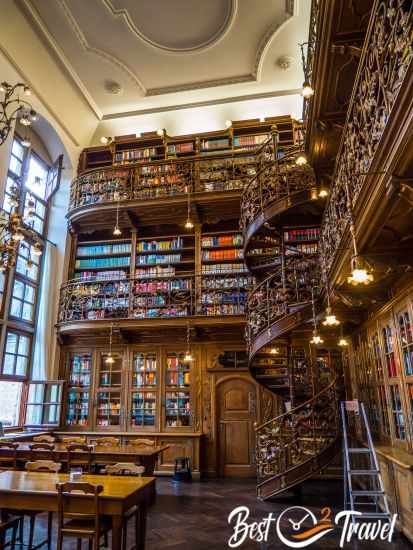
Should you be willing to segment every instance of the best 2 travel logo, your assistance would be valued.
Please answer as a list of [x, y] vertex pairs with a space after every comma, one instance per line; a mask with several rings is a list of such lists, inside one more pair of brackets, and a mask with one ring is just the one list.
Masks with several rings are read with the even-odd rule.
[[233, 527], [233, 532], [228, 541], [228, 548], [238, 548], [249, 539], [258, 542], [268, 542], [270, 531], [274, 529], [279, 540], [289, 548], [298, 549], [308, 547], [328, 534], [341, 530], [339, 547], [342, 548], [353, 540], [364, 541], [371, 541], [380, 540], [391, 544], [397, 518], [397, 513], [389, 519], [380, 519], [368, 522], [362, 521], [360, 512], [346, 510], [338, 512], [333, 519], [331, 508], [327, 507], [322, 509], [319, 518], [310, 510], [304, 507], [298, 506], [289, 507], [277, 517], [271, 512], [259, 522], [250, 520], [250, 509], [244, 505], [234, 509], [228, 516], [228, 523]]

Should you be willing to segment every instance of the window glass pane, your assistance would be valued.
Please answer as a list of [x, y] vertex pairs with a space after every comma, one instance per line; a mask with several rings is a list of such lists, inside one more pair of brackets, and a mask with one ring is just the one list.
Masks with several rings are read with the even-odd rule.
[[19, 417], [20, 403], [23, 384], [19, 382], [0, 381], [0, 393], [1, 397], [0, 412], [0, 422], [2, 422], [4, 426], [17, 426], [19, 422]]
[[3, 209], [8, 213], [10, 213], [12, 208], [12, 206], [10, 202], [10, 196], [7, 194], [4, 195]]
[[10, 171], [19, 176], [21, 175], [22, 166], [22, 162], [18, 159], [12, 155], [10, 158], [10, 162], [9, 167]]
[[14, 373], [18, 376], [25, 376], [27, 372], [27, 365], [28, 361], [26, 357], [18, 356], [17, 355], [16, 362], [16, 373]]
[[1, 272], [0, 275], [0, 309], [1, 309], [3, 301], [4, 289], [5, 281], [5, 277], [4, 273]]
[[31, 156], [29, 163], [28, 174], [26, 182], [26, 188], [41, 198], [45, 197], [47, 175], [48, 171], [45, 165], [35, 157]]
[[25, 303], [23, 306], [21, 318], [25, 320], [30, 322], [33, 321], [34, 311], [33, 305], [28, 303]]
[[29, 354], [29, 337], [21, 335], [20, 336], [19, 347], [18, 351], [19, 355], [22, 355], [27, 357]]
[[7, 353], [5, 355], [3, 370], [3, 373], [7, 375], [13, 375], [14, 373], [14, 362], [15, 356]]
[[42, 423], [42, 416], [43, 406], [41, 405], [29, 405], [27, 406], [25, 423], [27, 425], [41, 425]]
[[20, 144], [18, 140], [14, 139], [13, 141], [12, 150], [12, 155], [16, 157], [20, 160], [22, 160], [24, 155], [24, 147]]
[[10, 353], [15, 353], [17, 350], [18, 335], [12, 332], [8, 332], [7, 334], [6, 343], [6, 351]]
[[23, 299], [24, 291], [24, 283], [18, 280], [15, 280], [13, 288], [13, 297], [20, 298], [18, 299]]
[[[33, 247], [29, 245], [22, 241], [19, 248], [19, 252], [17, 257], [16, 268], [16, 272], [34, 281], [38, 281], [39, 267], [39, 257], [33, 254]], [[27, 262], [29, 255], [29, 249], [30, 251], [30, 258], [32, 262], [32, 267], [28, 267]]]
[[12, 316], [21, 317], [23, 302], [13, 298], [11, 305], [10, 313]]
[[30, 285], [26, 285], [25, 288], [25, 294], [24, 298], [26, 302], [28, 302], [32, 304], [34, 303], [34, 287], [33, 287]]
[[44, 389], [44, 385], [42, 384], [30, 384], [29, 388], [28, 403], [32, 404], [36, 403], [39, 404], [43, 403]]

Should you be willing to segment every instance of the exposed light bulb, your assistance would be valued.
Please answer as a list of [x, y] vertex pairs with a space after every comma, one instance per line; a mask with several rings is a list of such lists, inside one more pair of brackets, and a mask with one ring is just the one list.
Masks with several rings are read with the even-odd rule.
[[28, 115], [25, 115], [20, 118], [20, 122], [23, 126], [27, 126], [26, 127], [31, 125], [31, 120], [26, 116]]
[[164, 137], [164, 129], [158, 129], [156, 132], [158, 136], [162, 137], [163, 135]]
[[314, 329], [312, 338], [310, 341], [311, 344], [315, 344], [315, 345], [323, 343], [324, 341], [321, 337], [321, 335], [320, 337]]
[[324, 198], [328, 196], [328, 194], [329, 194], [327, 189], [323, 188], [321, 189], [320, 190], [318, 195], [320, 198]]
[[225, 126], [228, 128], [230, 128], [232, 125], [232, 121], [230, 120], [226, 120], [225, 122]]
[[261, 122], [259, 123], [264, 123], [265, 121], [265, 117], [260, 117], [259, 121]]
[[122, 232], [118, 225], [117, 224], [114, 228], [113, 233], [114, 236], [118, 236], [122, 234]]
[[105, 145], [107, 145], [111, 143], [112, 142], [112, 138], [111, 137], [103, 136], [100, 138], [100, 142]]
[[105, 360], [105, 364], [114, 364], [115, 362], [115, 360], [110, 351], [109, 353], [106, 357]]
[[301, 155], [297, 157], [295, 161], [296, 165], [301, 166], [307, 164], [307, 160], [306, 156], [302, 155]]
[[188, 218], [185, 224], [185, 228], [187, 229], [191, 229], [195, 226], [194, 225], [191, 219], [189, 218]]
[[26, 85], [25, 87], [24, 85], [24, 94], [27, 96], [31, 96], [32, 93], [30, 88]]
[[16, 242], [20, 242], [24, 239], [24, 235], [19, 231], [15, 231], [17, 232], [12, 235], [12, 239], [16, 241]]
[[0, 84], [0, 93], [4, 93], [6, 92], [6, 88], [5, 84], [7, 84], [3, 82], [3, 83]]
[[308, 81], [305, 81], [303, 84], [301, 93], [304, 98], [307, 99], [308, 99], [314, 95], [314, 90], [311, 85]]
[[31, 146], [31, 142], [29, 138], [27, 137], [25, 137], [21, 142], [21, 144], [22, 146], [27, 148]]
[[356, 286], [359, 284], [363, 284], [367, 285], [374, 280], [374, 276], [370, 273], [364, 268], [358, 269], [360, 268], [354, 268], [351, 275], [347, 280], [350, 284]]
[[336, 326], [340, 324], [340, 322], [336, 317], [336, 315], [332, 313], [332, 309], [329, 305], [326, 310], [326, 316], [324, 322], [323, 320], [323, 325], [326, 326]]
[[184, 360], [185, 362], [189, 362], [193, 361], [193, 357], [190, 351], [189, 350], [185, 353]]
[[338, 345], [341, 347], [345, 347], [349, 345], [348, 341], [343, 337], [341, 337], [338, 342]]
[[275, 355], [279, 354], [279, 352], [278, 348], [274, 347], [272, 349], [271, 347], [270, 354]]

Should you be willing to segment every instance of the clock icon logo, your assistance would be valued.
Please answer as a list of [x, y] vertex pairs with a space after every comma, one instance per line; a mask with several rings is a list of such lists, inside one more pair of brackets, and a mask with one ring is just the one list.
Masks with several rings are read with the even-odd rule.
[[334, 525], [331, 521], [331, 508], [325, 508], [321, 511], [322, 517], [319, 521], [314, 513], [305, 507], [295, 506], [286, 509], [279, 515], [276, 525], [276, 531], [280, 541], [290, 548], [305, 548], [321, 538], [334, 529]]

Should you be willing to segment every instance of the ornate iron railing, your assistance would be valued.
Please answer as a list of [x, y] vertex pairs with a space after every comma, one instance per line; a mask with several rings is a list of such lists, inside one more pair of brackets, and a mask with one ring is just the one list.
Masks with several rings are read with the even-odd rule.
[[247, 304], [247, 340], [250, 345], [259, 334], [271, 327], [277, 321], [291, 312], [300, 305], [311, 303], [312, 297], [311, 290], [319, 280], [319, 265], [318, 256], [310, 256], [306, 257], [303, 255], [299, 257], [285, 257], [284, 266], [277, 270], [253, 288], [250, 292]]
[[204, 156], [191, 159], [172, 159], [161, 161], [151, 162], [116, 168], [112, 167], [92, 170], [72, 180], [69, 210], [88, 205], [111, 202], [150, 199], [194, 193], [217, 192], [241, 190], [248, 180], [256, 174], [257, 155], [255, 148], [243, 155], [237, 154], [216, 154], [212, 157]]
[[[308, 41], [306, 45], [306, 55], [303, 61], [303, 67], [305, 80], [314, 87], [314, 80], [313, 76], [315, 60], [316, 47], [318, 36], [318, 29], [321, 0], [312, 0], [311, 7], [310, 17], [309, 34]], [[304, 125], [304, 133], [306, 130], [306, 125], [308, 121], [311, 102], [311, 99], [304, 99], [303, 104], [303, 113], [302, 117]]]
[[330, 269], [340, 243], [349, 221], [349, 210], [347, 200], [355, 207], [361, 191], [366, 184], [368, 173], [384, 132], [389, 122], [396, 100], [413, 57], [413, 4], [404, 0], [376, 0], [373, 8], [350, 104], [339, 152], [337, 156], [331, 192], [324, 214], [321, 235], [321, 248], [326, 264], [326, 268]]
[[244, 315], [246, 307], [248, 290], [252, 287], [253, 279], [248, 273], [243, 274], [226, 272], [202, 274], [183, 274], [167, 277], [100, 280], [75, 279], [66, 283], [60, 289], [59, 323], [74, 321], [105, 319], [131, 319], [172, 318], [201, 315], [210, 316]]
[[258, 483], [264, 482], [268, 478], [280, 475], [284, 475], [290, 470], [319, 456], [336, 442], [338, 434], [339, 424], [335, 374], [333, 373], [334, 378], [330, 384], [309, 400], [287, 412], [261, 425], [256, 428], [257, 466]]
[[275, 202], [289, 197], [301, 191], [315, 189], [316, 183], [314, 171], [309, 165], [298, 166], [295, 162], [302, 149], [294, 148], [278, 154], [278, 160], [274, 156], [274, 145], [270, 139], [263, 146], [257, 158], [257, 172], [244, 187], [241, 200], [241, 213], [240, 228], [245, 231], [264, 210]]

